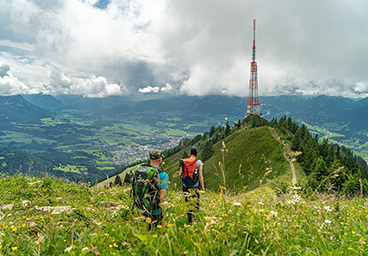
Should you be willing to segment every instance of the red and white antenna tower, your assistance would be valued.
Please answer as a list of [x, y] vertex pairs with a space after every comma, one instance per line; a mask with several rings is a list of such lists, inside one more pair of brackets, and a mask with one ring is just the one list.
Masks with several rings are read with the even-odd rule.
[[258, 92], [257, 68], [257, 64], [255, 60], [256, 51], [254, 50], [256, 49], [255, 44], [255, 19], [253, 19], [253, 41], [252, 54], [251, 71], [249, 85], [249, 91], [248, 102], [246, 112], [246, 116], [250, 115], [251, 114], [261, 115], [261, 104], [259, 103]]

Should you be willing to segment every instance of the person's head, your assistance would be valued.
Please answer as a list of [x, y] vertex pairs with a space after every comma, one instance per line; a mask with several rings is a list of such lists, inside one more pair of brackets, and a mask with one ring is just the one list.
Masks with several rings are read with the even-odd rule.
[[190, 151], [190, 155], [192, 155], [197, 156], [198, 154], [198, 148], [195, 146], [193, 146]]
[[164, 157], [164, 156], [160, 150], [153, 150], [149, 152], [149, 158], [152, 166], [160, 167], [158, 166], [160, 165], [162, 161], [162, 157]]

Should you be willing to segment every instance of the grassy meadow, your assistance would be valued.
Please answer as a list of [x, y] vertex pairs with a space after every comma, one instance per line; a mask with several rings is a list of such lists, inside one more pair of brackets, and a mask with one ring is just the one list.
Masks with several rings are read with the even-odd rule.
[[82, 184], [67, 183], [60, 179], [25, 177], [20, 175], [11, 177], [2, 175], [0, 179], [0, 200], [1, 204], [0, 223], [0, 255], [7, 255], [364, 255], [368, 247], [367, 233], [368, 215], [368, 202], [360, 198], [348, 199], [316, 194], [311, 201], [292, 190], [276, 196], [277, 189], [272, 189], [266, 184], [248, 193], [233, 193], [227, 190], [217, 193], [210, 191], [201, 194], [201, 210], [195, 214], [195, 223], [188, 226], [186, 212], [192, 206], [184, 203], [182, 192], [169, 189], [164, 221], [156, 230], [147, 231], [147, 226], [151, 219], [146, 219], [135, 210], [131, 212], [132, 200], [129, 187], [97, 188]]

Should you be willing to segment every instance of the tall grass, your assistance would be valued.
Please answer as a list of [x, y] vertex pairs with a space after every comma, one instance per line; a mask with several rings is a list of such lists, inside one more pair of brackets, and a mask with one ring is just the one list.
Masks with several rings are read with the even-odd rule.
[[[188, 225], [183, 195], [179, 192], [169, 191], [169, 200], [163, 224], [155, 230], [148, 232], [146, 220], [136, 211], [131, 211], [132, 202], [129, 188], [115, 187], [109, 190], [91, 188], [45, 177], [41, 179], [18, 176], [11, 177], [5, 176], [0, 177], [0, 198], [2, 210], [0, 225], [0, 254], [5, 255], [277, 255], [363, 255], [367, 249], [368, 202], [364, 199], [358, 198], [353, 200], [325, 198], [321, 197], [314, 201], [302, 198], [295, 192], [276, 197], [267, 185], [249, 193], [227, 193], [221, 194], [208, 191], [201, 195], [201, 208], [195, 217], [196, 225]], [[66, 210], [56, 213], [52, 211], [42, 211], [38, 209], [47, 206], [70, 206], [70, 211]], [[225, 195], [226, 204], [222, 203]]]

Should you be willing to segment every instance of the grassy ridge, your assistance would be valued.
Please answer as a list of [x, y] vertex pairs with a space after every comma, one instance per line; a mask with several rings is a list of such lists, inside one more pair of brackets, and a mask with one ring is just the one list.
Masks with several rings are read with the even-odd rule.
[[[286, 174], [291, 182], [291, 173], [290, 166], [282, 153], [282, 144], [272, 137], [271, 133], [267, 127], [261, 127], [252, 129], [244, 128], [232, 134], [224, 139], [225, 149], [221, 141], [217, 142], [213, 147], [214, 152], [211, 158], [204, 162], [204, 179], [206, 189], [217, 190], [220, 186], [224, 186], [224, 181], [219, 162], [225, 165], [225, 179], [227, 188], [235, 191], [246, 190], [251, 190], [259, 186], [263, 176], [267, 171], [272, 170], [272, 172], [266, 177], [270, 179]], [[165, 165], [165, 171], [169, 174], [171, 183], [173, 187], [180, 188], [180, 182], [177, 176], [179, 169], [178, 163], [185, 151], [190, 152], [190, 145], [172, 156], [164, 159]], [[199, 146], [199, 152], [198, 159], [201, 159], [201, 145], [203, 141], [197, 143]]]

